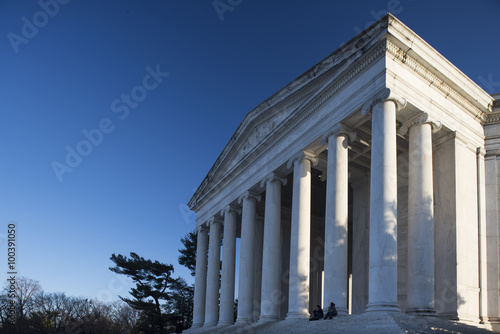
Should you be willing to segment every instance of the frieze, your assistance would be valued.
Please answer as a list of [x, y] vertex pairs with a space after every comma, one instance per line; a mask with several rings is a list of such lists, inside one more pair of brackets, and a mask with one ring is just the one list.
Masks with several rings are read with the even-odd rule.
[[416, 60], [410, 56], [398, 46], [387, 40], [387, 52], [409, 67], [432, 85], [442, 92], [445, 96], [449, 97], [459, 104], [476, 118], [479, 118], [483, 123], [485, 120], [484, 111], [480, 109], [467, 100], [464, 96], [444, 82], [444, 81], [426, 68]]
[[487, 115], [486, 122], [484, 123], [489, 124], [493, 124], [500, 123], [500, 112], [495, 112], [497, 113], [492, 113]]

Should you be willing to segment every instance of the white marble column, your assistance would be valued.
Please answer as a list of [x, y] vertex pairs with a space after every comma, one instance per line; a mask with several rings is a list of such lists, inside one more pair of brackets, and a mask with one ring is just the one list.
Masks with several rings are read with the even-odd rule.
[[479, 245], [479, 317], [484, 324], [488, 321], [487, 313], [488, 309], [487, 304], [488, 300], [487, 267], [487, 241], [486, 208], [486, 191], [485, 187], [486, 183], [485, 176], [485, 156], [486, 152], [484, 147], [478, 147], [476, 151], [477, 153], [477, 176], [478, 198], [478, 223]]
[[234, 301], [235, 279], [235, 265], [236, 243], [236, 227], [239, 210], [236, 206], [230, 205], [221, 211], [221, 214], [224, 218], [224, 232], [222, 250], [222, 264], [221, 281], [220, 304], [220, 312], [218, 325], [230, 325], [234, 323]]
[[261, 305], [259, 322], [275, 321], [279, 320], [281, 295], [280, 286], [280, 268], [281, 246], [280, 242], [281, 228], [281, 189], [282, 185], [286, 184], [286, 179], [274, 173], [272, 173], [261, 182], [261, 186], [265, 185], [266, 189], [263, 248]]
[[396, 102], [383, 97], [372, 106], [372, 126], [370, 196], [369, 272], [369, 296], [366, 312], [373, 311], [400, 311], [397, 299], [397, 172], [396, 129]]
[[212, 327], [217, 325], [218, 319], [219, 290], [220, 270], [220, 247], [221, 239], [222, 221], [214, 217], [210, 222], [209, 247], [208, 262], [207, 285], [205, 311], [205, 320], [204, 327]]
[[409, 169], [408, 192], [408, 253], [407, 312], [422, 315], [435, 315], [434, 300], [434, 243], [433, 180], [432, 149], [432, 127], [439, 129], [440, 125], [436, 122], [430, 122], [428, 114], [424, 114], [409, 122]]
[[327, 306], [331, 302], [335, 302], [338, 314], [348, 314], [347, 304], [348, 298], [348, 206], [348, 140], [354, 140], [356, 134], [344, 128], [341, 124], [337, 124], [324, 136], [323, 141], [328, 143], [327, 184], [326, 197], [325, 230], [324, 273], [324, 296], [323, 305]]
[[207, 262], [208, 240], [208, 229], [202, 225], [197, 227], [197, 242], [196, 259], [195, 282], [193, 309], [193, 321], [192, 328], [199, 328], [203, 326], [205, 318], [205, 307], [207, 275]]
[[290, 248], [290, 268], [288, 313], [285, 319], [304, 318], [309, 318], [309, 283], [310, 261], [310, 244], [311, 222], [311, 166], [318, 164], [318, 157], [309, 151], [301, 151], [288, 162], [289, 169], [293, 163], [293, 186], [292, 209], [291, 225]]
[[237, 324], [248, 324], [253, 322], [254, 281], [255, 263], [254, 257], [255, 247], [256, 210], [257, 203], [260, 201], [260, 194], [248, 191], [237, 200], [242, 206], [242, 222], [241, 233], [240, 252], [239, 275], [238, 298], [238, 305]]

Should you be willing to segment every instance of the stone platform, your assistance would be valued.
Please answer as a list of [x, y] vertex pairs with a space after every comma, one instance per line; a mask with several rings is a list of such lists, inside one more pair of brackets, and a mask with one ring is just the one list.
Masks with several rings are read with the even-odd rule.
[[324, 333], [343, 333], [366, 334], [390, 334], [419, 333], [488, 334], [494, 333], [483, 325], [475, 324], [468, 324], [440, 319], [409, 316], [402, 313], [384, 312], [373, 312], [347, 316], [339, 316], [331, 320], [310, 321], [297, 319], [259, 324], [255, 324], [248, 326], [239, 326], [233, 325], [229, 326], [190, 330], [183, 332], [191, 334], [293, 334], [305, 333], [307, 334]]

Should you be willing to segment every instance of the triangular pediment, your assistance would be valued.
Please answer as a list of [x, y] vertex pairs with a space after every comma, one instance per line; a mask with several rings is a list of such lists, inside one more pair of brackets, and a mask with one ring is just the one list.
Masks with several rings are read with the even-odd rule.
[[248, 113], [224, 149], [189, 203], [190, 208], [196, 211], [196, 207], [200, 204], [200, 200], [223, 180], [230, 177], [258, 151], [268, 143], [268, 139], [279, 129], [286, 125], [291, 126], [293, 118], [311, 105], [316, 104], [326, 96], [325, 92], [331, 89], [337, 79], [354, 63], [366, 54], [386, 33], [389, 20], [392, 16], [388, 15], [344, 45]]
[[273, 107], [258, 115], [248, 121], [240, 136], [236, 138], [234, 144], [221, 164], [218, 171], [214, 174], [214, 178], [218, 175], [223, 176], [228, 173], [243, 160], [261, 144], [266, 141], [266, 138], [286, 120], [290, 118], [294, 110], [308, 98], [315, 93], [312, 89], [302, 94], [299, 98], [291, 96], [284, 101], [279, 105]]

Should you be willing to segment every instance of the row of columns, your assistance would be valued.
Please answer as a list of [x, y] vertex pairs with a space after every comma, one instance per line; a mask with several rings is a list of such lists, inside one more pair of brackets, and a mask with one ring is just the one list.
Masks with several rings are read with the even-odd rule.
[[[396, 109], [400, 102], [386, 98], [371, 107], [372, 119], [369, 256], [369, 286], [367, 311], [399, 311], [397, 300], [397, 184]], [[432, 151], [432, 128], [439, 129], [439, 124], [430, 120], [428, 114], [424, 114], [403, 125], [402, 135], [409, 129], [409, 166], [408, 307], [411, 312], [431, 315], [434, 311], [434, 273]], [[199, 227], [195, 285], [193, 327], [234, 324], [233, 318], [236, 241], [236, 223], [240, 208], [230, 205], [220, 212], [225, 221], [214, 218], [209, 222], [210, 238], [206, 228]], [[337, 123], [322, 139], [328, 143], [327, 196], [325, 223], [324, 278], [324, 306], [334, 301], [340, 314], [348, 314], [347, 268], [348, 176], [348, 141], [355, 139], [355, 133]], [[293, 181], [288, 309], [286, 319], [309, 317], [310, 232], [311, 228], [311, 168], [318, 163], [318, 157], [305, 149], [288, 161], [288, 168], [293, 167]], [[276, 173], [272, 173], [260, 182], [266, 193], [264, 222], [259, 322], [279, 320], [281, 293], [281, 190], [287, 179]], [[238, 199], [242, 216], [237, 324], [247, 324], [254, 321], [255, 297], [255, 252], [256, 206], [261, 197], [256, 193], [248, 191]], [[218, 301], [219, 291], [220, 249], [222, 226], [224, 234], [220, 288], [220, 310]], [[208, 272], [206, 257], [208, 246]]]

